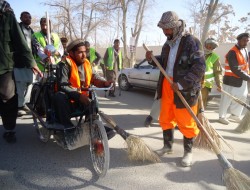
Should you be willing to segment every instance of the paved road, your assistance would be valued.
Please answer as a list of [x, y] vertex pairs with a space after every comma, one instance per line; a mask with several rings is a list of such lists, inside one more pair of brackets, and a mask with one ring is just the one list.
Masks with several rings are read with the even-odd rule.
[[[32, 125], [32, 120], [30, 116], [26, 116], [18, 119], [17, 136], [17, 143], [9, 145], [0, 137], [0, 190], [9, 190], [13, 189], [24, 190], [42, 189], [51, 190], [82, 189], [102, 189], [109, 190], [113, 189], [136, 190], [154, 189], [185, 190], [196, 190], [211, 189], [220, 190], [225, 189], [221, 180], [222, 170], [214, 153], [210, 153], [202, 150], [194, 150], [194, 165], [190, 168], [184, 168], [180, 166], [180, 161], [183, 154], [182, 136], [178, 130], [175, 134], [174, 154], [162, 157], [162, 163], [154, 164], [129, 161], [125, 150], [125, 143], [123, 139], [117, 135], [109, 141], [111, 158], [110, 161], [110, 168], [105, 178], [98, 179], [93, 169], [88, 147], [84, 147], [71, 151], [64, 150], [58, 146], [53, 141], [43, 144], [37, 139], [35, 131]], [[140, 89], [134, 89], [128, 92], [122, 92], [122, 96], [110, 99], [104, 97], [104, 92], [100, 92], [100, 106], [104, 112], [112, 116], [122, 128], [133, 134], [140, 136], [144, 141], [154, 149], [158, 149], [162, 147], [162, 137], [161, 130], [158, 123], [154, 123], [150, 128], [143, 127], [143, 123], [146, 116], [149, 112], [155, 93]], [[218, 110], [218, 104], [219, 98], [215, 99], [209, 103], [208, 111], [205, 112], [212, 124], [228, 141], [234, 148], [234, 155], [228, 150], [224, 152], [227, 157], [233, 163], [234, 167], [250, 176], [250, 136], [250, 132], [243, 134], [235, 134], [233, 130], [238, 124], [231, 123], [229, 126], [222, 125], [216, 122], [218, 115], [214, 112]], [[3, 135], [3, 128], [0, 126], [0, 134]]]

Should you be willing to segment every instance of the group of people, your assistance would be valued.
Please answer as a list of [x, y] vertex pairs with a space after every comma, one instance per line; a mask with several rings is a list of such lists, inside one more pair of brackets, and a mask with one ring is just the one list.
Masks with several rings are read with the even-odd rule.
[[[109, 86], [116, 81], [117, 72], [122, 69], [122, 54], [119, 46], [120, 42], [117, 38], [112, 47], [107, 48], [103, 60], [96, 50], [90, 47], [89, 42], [79, 39], [71, 41], [66, 47], [67, 39], [63, 38], [60, 40], [59, 36], [55, 33], [51, 33], [51, 39], [47, 39], [47, 21], [45, 17], [40, 19], [41, 32], [35, 32], [30, 28], [31, 18], [29, 12], [23, 12], [20, 18], [22, 22], [18, 25], [12, 10], [6, 1], [0, 0], [0, 25], [3, 29], [1, 33], [0, 52], [0, 112], [5, 130], [3, 137], [9, 142], [15, 142], [16, 139], [14, 129], [16, 124], [16, 120], [18, 111], [26, 112], [26, 96], [29, 92], [30, 84], [35, 80], [30, 68], [41, 76], [47, 62], [58, 64], [59, 72], [58, 78], [59, 84], [69, 84], [60, 86], [58, 91], [55, 95], [54, 107], [57, 121], [67, 127], [71, 127], [70, 114], [75, 107], [75, 105], [88, 106], [90, 102], [87, 93], [81, 89], [88, 87], [92, 84], [98, 87], [105, 87]], [[215, 81], [219, 91], [222, 89], [240, 98], [246, 98], [247, 92], [247, 81], [250, 81], [249, 68], [249, 56], [246, 48], [249, 38], [249, 33], [240, 34], [237, 38], [237, 44], [230, 50], [226, 56], [225, 74], [222, 81], [221, 76], [222, 71], [219, 56], [213, 51], [218, 45], [215, 39], [209, 38], [205, 41], [203, 50], [202, 45], [198, 39], [185, 31], [185, 23], [175, 12], [169, 11], [163, 14], [158, 24], [167, 38], [165, 43], [162, 48], [160, 63], [172, 81], [171, 83], [160, 73], [156, 95], [156, 99], [160, 100], [159, 117], [159, 123], [162, 128], [163, 134], [163, 148], [156, 152], [160, 155], [173, 153], [174, 129], [177, 125], [180, 131], [183, 135], [184, 154], [181, 162], [184, 167], [192, 166], [192, 150], [194, 139], [199, 134], [199, 129], [195, 121], [185, 107], [181, 100], [175, 92], [179, 90], [195, 114], [199, 113], [198, 102], [198, 98], [202, 92], [204, 105], [206, 106], [209, 93]], [[219, 114], [221, 123], [228, 124], [226, 113], [231, 104], [231, 118], [236, 120], [240, 117], [243, 107], [235, 104], [222, 94]], [[50, 40], [56, 50], [53, 56], [53, 61], [43, 50]], [[95, 67], [99, 64], [103, 64], [107, 80], [96, 74]], [[152, 52], [148, 51], [146, 54], [146, 58], [150, 64], [155, 65], [152, 59]], [[108, 94], [113, 98], [115, 95], [115, 89]]]
[[[91, 48], [89, 42], [77, 39], [71, 42], [67, 45], [68, 39], [64, 37], [60, 38], [58, 34], [51, 32], [51, 22], [44, 17], [40, 19], [40, 24], [41, 30], [35, 33], [31, 27], [31, 17], [30, 13], [26, 11], [21, 13], [20, 18], [21, 22], [18, 23], [11, 7], [7, 1], [0, 0], [0, 26], [2, 29], [0, 35], [1, 40], [0, 45], [0, 97], [0, 113], [4, 129], [3, 138], [10, 143], [16, 142], [15, 128], [17, 117], [27, 114], [29, 110], [26, 105], [30, 100], [30, 96], [33, 82], [40, 80], [47, 68], [47, 64], [54, 64], [58, 65], [60, 75], [57, 82], [62, 83], [66, 81], [70, 85], [61, 87], [57, 95], [56, 93], [57, 100], [73, 100], [83, 106], [88, 106], [89, 102], [88, 96], [80, 89], [88, 87], [92, 84], [98, 87], [107, 87], [115, 83], [117, 72], [122, 68], [122, 55], [119, 45], [121, 44], [117, 38], [114, 42], [114, 46], [108, 48], [102, 62], [100, 54], [96, 52], [94, 48]], [[64, 103], [61, 109], [61, 102], [55, 101], [56, 117], [58, 122], [67, 126], [72, 126], [68, 113], [72, 112], [70, 103], [66, 110]], [[107, 80], [98, 76], [95, 68], [101, 61], [106, 72]], [[48, 55], [47, 45], [53, 45], [55, 49], [52, 55]], [[108, 94], [114, 97], [115, 88]]]

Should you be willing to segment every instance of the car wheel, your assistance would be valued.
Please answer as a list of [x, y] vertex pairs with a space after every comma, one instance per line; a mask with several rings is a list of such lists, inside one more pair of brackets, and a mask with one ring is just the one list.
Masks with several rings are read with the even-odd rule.
[[128, 81], [127, 77], [125, 75], [121, 75], [119, 78], [119, 88], [122, 90], [127, 91], [131, 86]]

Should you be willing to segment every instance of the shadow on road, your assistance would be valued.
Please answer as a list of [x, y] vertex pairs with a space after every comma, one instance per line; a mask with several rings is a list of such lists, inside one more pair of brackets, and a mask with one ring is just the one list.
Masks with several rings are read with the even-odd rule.
[[[166, 176], [167, 180], [170, 180], [177, 183], [197, 183], [203, 185], [205, 185], [205, 189], [210, 189], [212, 188], [206, 185], [210, 184], [213, 184], [223, 186], [222, 175], [224, 171], [223, 170], [220, 166], [218, 160], [198, 161], [195, 162], [191, 168], [192, 169], [182, 168], [178, 165], [180, 165], [181, 158], [164, 158], [164, 162], [166, 162], [170, 163], [170, 167], [174, 167], [179, 171], [173, 171], [167, 172]], [[249, 176], [250, 174], [250, 161], [229, 161], [234, 164], [234, 168], [240, 171]]]
[[[18, 124], [17, 129], [17, 144], [8, 144], [1, 139], [0, 140], [0, 152], [1, 158], [0, 167], [0, 171], [7, 171], [12, 174], [15, 181], [28, 189], [49, 189], [53, 190], [74, 189], [80, 189], [85, 188], [91, 185], [101, 189], [109, 190], [110, 188], [100, 185], [96, 183], [99, 178], [93, 168], [89, 150], [89, 146], [82, 147], [75, 150], [65, 150], [59, 146], [52, 140], [46, 143], [39, 142], [32, 124]], [[5, 181], [9, 181], [10, 175], [1, 175], [0, 183], [1, 189], [9, 188], [11, 184], [5, 184]], [[82, 173], [76, 172], [75, 171], [82, 167]]]

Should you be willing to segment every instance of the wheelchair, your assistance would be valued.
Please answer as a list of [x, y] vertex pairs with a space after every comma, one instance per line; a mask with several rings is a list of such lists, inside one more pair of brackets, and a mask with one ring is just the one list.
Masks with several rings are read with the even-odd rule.
[[[86, 109], [82, 110], [77, 110], [71, 114], [71, 119], [75, 118], [73, 127], [68, 128], [56, 122], [54, 109], [52, 101], [55, 94], [57, 90], [56, 67], [55, 65], [49, 64], [47, 67], [46, 76], [38, 82], [34, 83], [31, 94], [31, 100], [27, 105], [31, 111], [36, 131], [40, 140], [45, 143], [53, 139], [58, 145], [67, 150], [73, 150], [77, 148], [85, 146], [89, 146], [93, 167], [95, 171], [99, 177], [104, 177], [106, 174], [109, 167], [110, 155], [107, 134], [103, 123], [98, 113], [98, 103], [97, 96], [95, 91], [100, 90], [110, 90], [111, 87], [105, 88], [100, 88], [92, 87], [84, 89], [89, 92], [89, 96], [91, 101], [89, 105]], [[86, 118], [86, 112], [88, 116]]]

